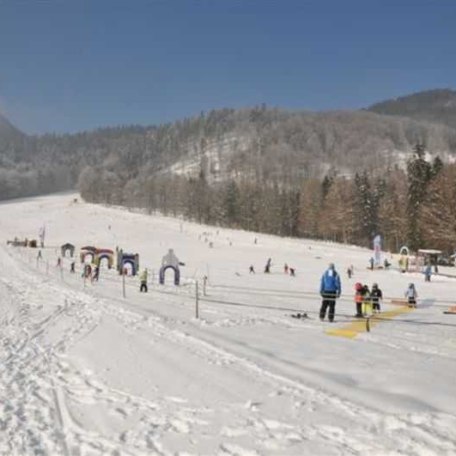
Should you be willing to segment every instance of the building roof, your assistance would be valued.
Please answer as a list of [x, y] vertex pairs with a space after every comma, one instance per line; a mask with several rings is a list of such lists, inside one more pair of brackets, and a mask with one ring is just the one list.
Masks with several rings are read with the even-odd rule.
[[427, 249], [420, 249], [419, 248], [418, 253], [430, 255], [438, 255], [442, 254], [442, 252], [441, 250]]

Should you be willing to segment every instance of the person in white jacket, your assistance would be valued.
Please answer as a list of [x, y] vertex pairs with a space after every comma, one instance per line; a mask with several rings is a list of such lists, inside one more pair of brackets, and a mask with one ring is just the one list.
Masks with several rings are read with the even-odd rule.
[[408, 305], [411, 307], [416, 307], [418, 294], [416, 290], [414, 283], [410, 283], [405, 293], [405, 297], [406, 297], [408, 301]]

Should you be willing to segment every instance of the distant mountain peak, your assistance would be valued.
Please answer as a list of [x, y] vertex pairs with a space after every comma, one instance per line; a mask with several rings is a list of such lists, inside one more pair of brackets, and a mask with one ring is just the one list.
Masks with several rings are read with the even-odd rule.
[[15, 136], [13, 137], [21, 136], [24, 134], [12, 124], [5, 116], [0, 113], [0, 139], [7, 139], [10, 137]]
[[449, 88], [439, 88], [415, 93], [377, 103], [367, 108], [367, 110], [380, 114], [403, 116], [435, 123], [444, 124], [456, 129], [456, 91]]

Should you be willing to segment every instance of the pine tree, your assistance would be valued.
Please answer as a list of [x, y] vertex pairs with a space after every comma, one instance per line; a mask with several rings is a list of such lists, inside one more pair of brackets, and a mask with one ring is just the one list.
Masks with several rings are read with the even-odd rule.
[[456, 165], [449, 165], [443, 169], [434, 180], [430, 183], [426, 197], [420, 208], [420, 219], [422, 222], [422, 233], [423, 239], [427, 246], [453, 253], [456, 247]]
[[439, 156], [436, 156], [433, 161], [432, 166], [431, 174], [433, 178], [438, 175], [441, 170], [443, 169], [444, 165], [442, 161]]
[[322, 186], [319, 180], [315, 179], [306, 179], [302, 185], [300, 196], [300, 202], [298, 218], [298, 235], [309, 238], [316, 238], [321, 237], [319, 230], [319, 220], [322, 209], [322, 205], [323, 195]]
[[407, 177], [402, 170], [388, 171], [388, 178], [385, 183], [384, 196], [380, 199], [378, 212], [379, 222], [379, 230], [383, 235], [385, 248], [397, 252], [407, 239], [407, 222], [405, 209], [407, 200]]
[[353, 217], [353, 182], [344, 178], [335, 178], [324, 201], [319, 221], [319, 233], [323, 238], [341, 242], [350, 242], [353, 237], [354, 222]]
[[427, 187], [432, 175], [432, 169], [430, 164], [424, 159], [425, 151], [424, 144], [417, 144], [413, 153], [413, 157], [407, 162], [408, 190], [407, 213], [408, 237], [409, 247], [413, 250], [417, 250], [422, 243], [419, 215], [420, 211], [420, 206], [425, 199]]
[[376, 212], [376, 204], [371, 187], [370, 178], [365, 170], [360, 176], [357, 172], [354, 181], [355, 185], [354, 194], [354, 211], [356, 222], [356, 230], [358, 238], [362, 244], [369, 245], [371, 239], [376, 233], [376, 225], [375, 225], [377, 217]]
[[231, 180], [227, 185], [224, 193], [223, 204], [223, 213], [225, 222], [230, 226], [238, 227], [240, 216], [240, 198], [238, 186], [234, 180]]

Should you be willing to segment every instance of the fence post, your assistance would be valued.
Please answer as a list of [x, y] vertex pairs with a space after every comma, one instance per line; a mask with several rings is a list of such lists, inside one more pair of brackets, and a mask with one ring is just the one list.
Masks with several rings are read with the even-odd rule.
[[207, 295], [206, 290], [207, 280], [208, 280], [207, 276], [204, 276], [203, 279], [203, 296], [206, 296]]
[[195, 316], [198, 320], [199, 318], [199, 294], [198, 285], [198, 281], [196, 281], [195, 288]]
[[122, 290], [123, 298], [126, 298], [125, 281], [125, 272], [126, 271], [122, 270]]
[[366, 320], [366, 331], [369, 332], [370, 332], [370, 317], [367, 317]]

